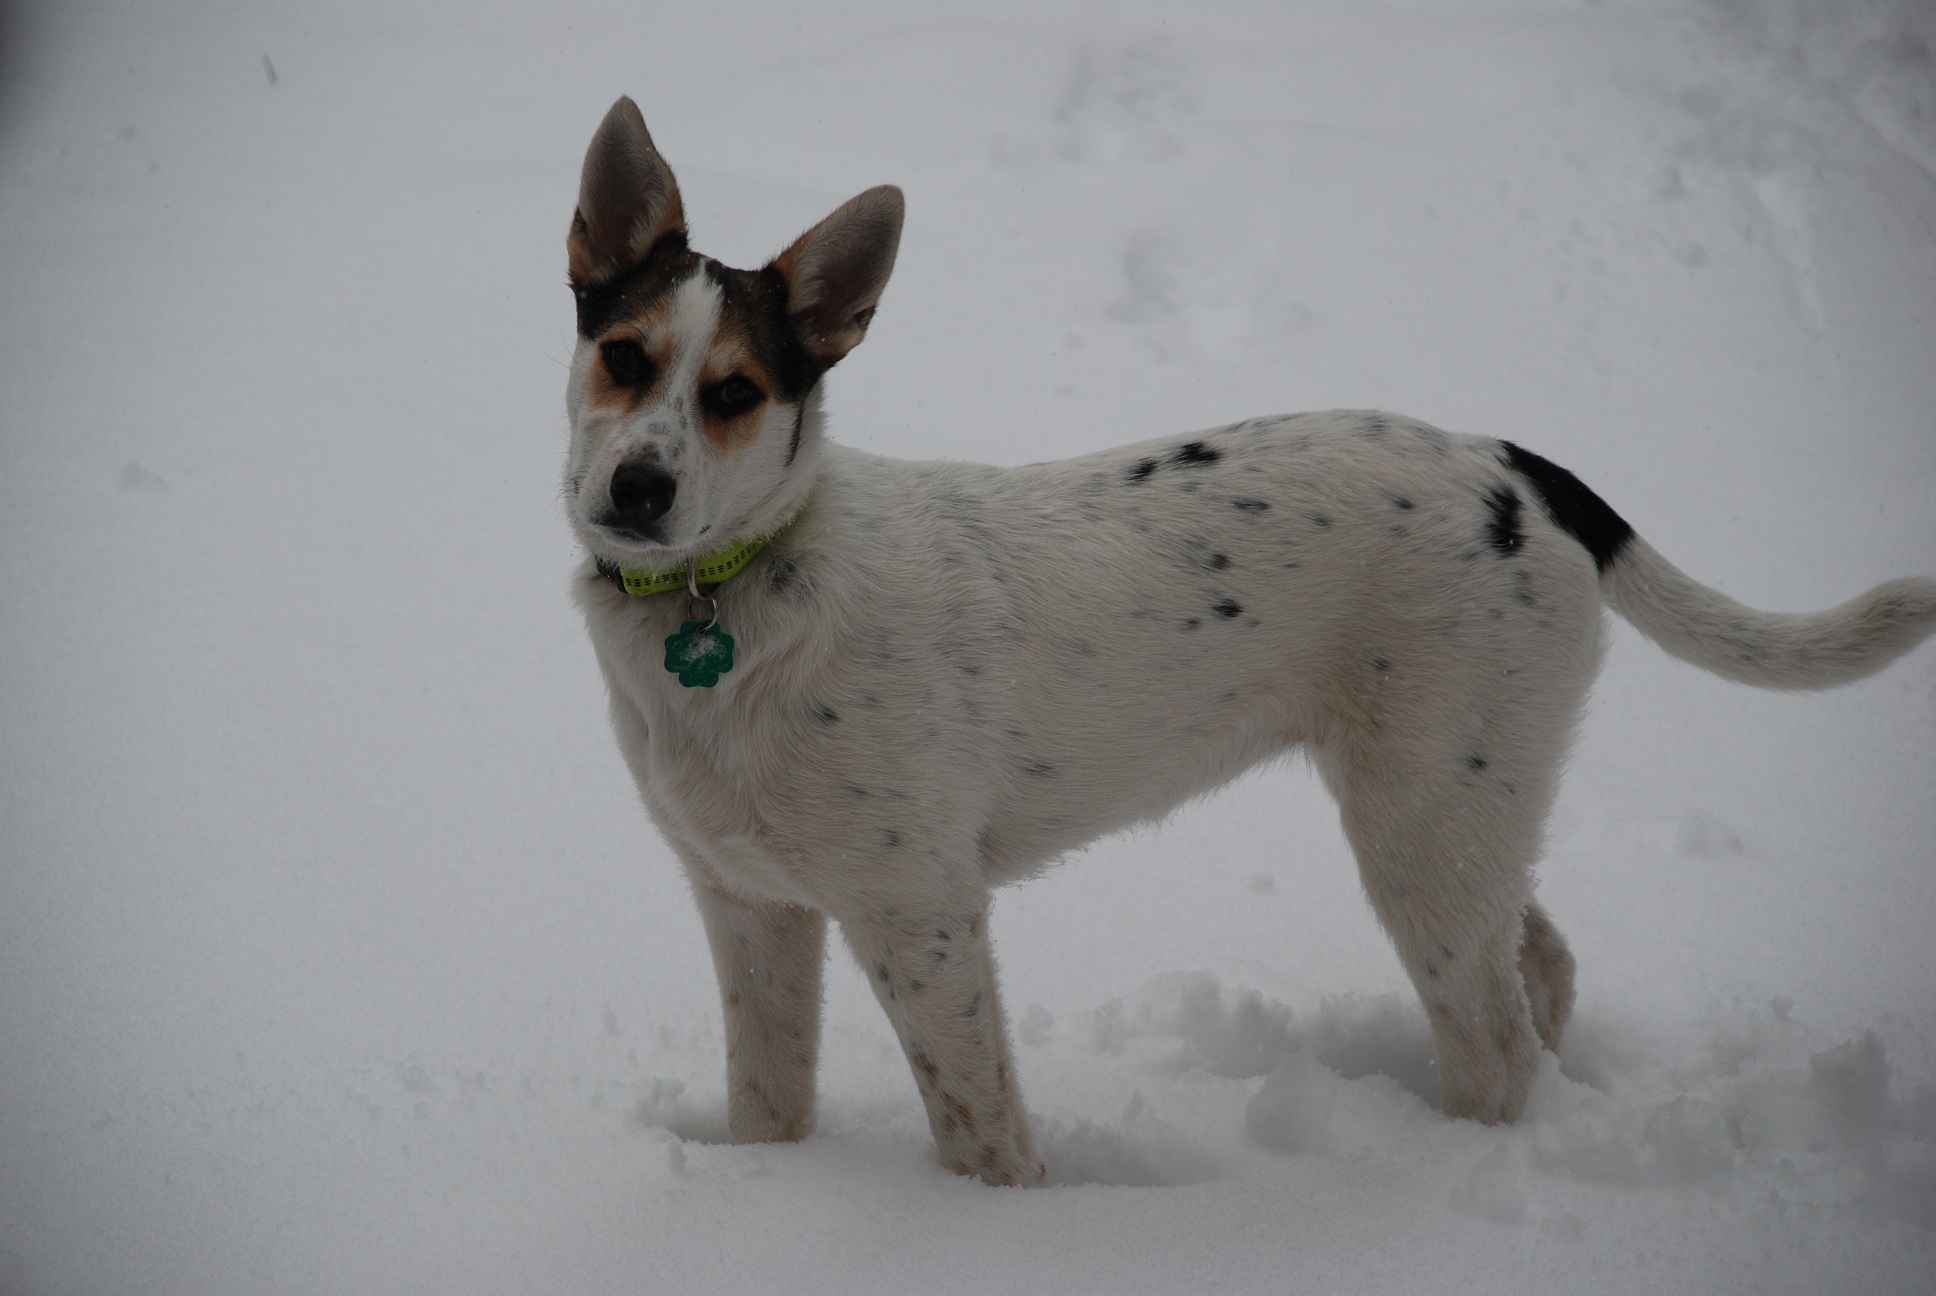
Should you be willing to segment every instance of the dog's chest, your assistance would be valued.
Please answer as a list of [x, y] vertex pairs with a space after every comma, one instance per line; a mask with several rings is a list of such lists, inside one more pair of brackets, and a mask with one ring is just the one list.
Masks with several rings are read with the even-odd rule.
[[815, 904], [798, 844], [826, 831], [805, 785], [841, 758], [826, 752], [826, 737], [812, 732], [817, 727], [797, 655], [785, 651], [773, 620], [724, 601], [720, 624], [736, 639], [733, 668], [710, 687], [686, 687], [666, 666], [666, 637], [679, 630], [683, 612], [678, 599], [631, 600], [593, 588], [585, 600], [588, 626], [610, 690], [619, 742], [656, 824], [689, 864], [704, 868], [711, 880], [750, 899]]

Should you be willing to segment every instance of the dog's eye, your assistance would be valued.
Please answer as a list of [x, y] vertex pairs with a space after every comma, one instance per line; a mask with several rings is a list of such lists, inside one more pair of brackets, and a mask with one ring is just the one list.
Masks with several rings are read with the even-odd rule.
[[620, 386], [627, 387], [642, 385], [650, 378], [652, 365], [639, 343], [629, 340], [605, 342], [600, 349], [603, 363], [613, 382]]
[[752, 409], [766, 398], [758, 386], [742, 375], [734, 374], [704, 392], [703, 398], [710, 412], [721, 418], [734, 418]]

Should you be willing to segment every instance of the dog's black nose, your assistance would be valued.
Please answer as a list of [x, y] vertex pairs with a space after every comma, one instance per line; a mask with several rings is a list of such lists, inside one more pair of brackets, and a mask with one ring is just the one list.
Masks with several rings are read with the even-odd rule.
[[658, 467], [650, 464], [624, 463], [615, 470], [610, 487], [610, 493], [616, 525], [639, 531], [656, 521], [669, 511], [676, 493], [676, 483], [673, 477]]

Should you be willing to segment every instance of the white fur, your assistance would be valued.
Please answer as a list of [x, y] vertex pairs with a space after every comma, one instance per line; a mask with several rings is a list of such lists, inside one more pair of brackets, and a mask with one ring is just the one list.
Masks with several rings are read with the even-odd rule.
[[[1523, 1111], [1541, 1045], [1555, 1046], [1572, 1004], [1573, 958], [1532, 895], [1532, 871], [1559, 771], [1601, 653], [1605, 601], [1678, 656], [1735, 678], [1775, 687], [1826, 687], [1877, 669], [1936, 629], [1936, 582], [1897, 581], [1835, 611], [1799, 618], [1756, 613], [1690, 581], [1635, 536], [1604, 573], [1503, 459], [1499, 443], [1361, 411], [1292, 415], [1020, 469], [888, 459], [825, 443], [817, 387], [800, 407], [770, 401], [755, 436], [728, 453], [707, 442], [696, 420], [695, 366], [680, 363], [652, 401], [628, 418], [601, 413], [586, 397], [587, 341], [573, 366], [568, 509], [589, 549], [639, 566], [669, 568], [730, 539], [780, 531], [754, 563], [715, 591], [720, 625], [737, 639], [737, 662], [714, 688], [686, 688], [664, 668], [664, 642], [687, 613], [683, 594], [629, 598], [585, 562], [575, 586], [609, 690], [614, 727], [648, 811], [686, 867], [711, 943], [725, 1011], [730, 1128], [736, 1141], [802, 1137], [811, 1125], [826, 918], [837, 920], [902, 1040], [945, 1164], [997, 1184], [1041, 1181], [1004, 1026], [986, 921], [989, 892], [1108, 832], [1157, 818], [1261, 761], [1301, 748], [1337, 797], [1368, 895], [1429, 1011], [1448, 1114], [1507, 1122]], [[596, 526], [597, 484], [649, 445], [680, 481], [662, 545], [646, 545]], [[682, 286], [670, 323], [678, 356], [705, 354], [718, 316], [698, 279]], [[1508, 545], [1487, 502], [1505, 490], [1519, 501]], [[869, 315], [885, 270], [853, 291]]]

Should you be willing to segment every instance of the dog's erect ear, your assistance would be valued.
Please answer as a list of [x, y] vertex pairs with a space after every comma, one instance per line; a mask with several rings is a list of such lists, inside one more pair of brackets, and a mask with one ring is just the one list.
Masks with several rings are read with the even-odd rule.
[[627, 97], [621, 97], [609, 110], [589, 146], [583, 166], [579, 199], [567, 241], [571, 287], [581, 292], [604, 283], [641, 261], [660, 237], [685, 231], [682, 203], [674, 176], [655, 148], [638, 107]]
[[894, 266], [904, 215], [904, 198], [898, 187], [879, 185], [850, 200], [802, 236], [771, 263], [788, 285], [788, 308], [809, 350], [823, 365], [831, 366], [861, 342]]

